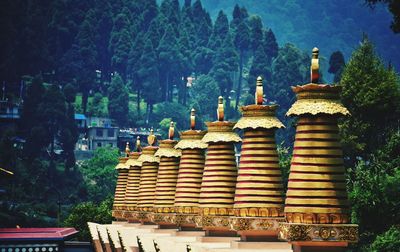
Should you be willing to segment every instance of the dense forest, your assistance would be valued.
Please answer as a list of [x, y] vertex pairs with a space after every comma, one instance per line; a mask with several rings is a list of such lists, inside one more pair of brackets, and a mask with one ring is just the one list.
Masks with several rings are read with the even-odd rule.
[[[293, 140], [294, 121], [283, 116], [296, 99], [289, 86], [308, 83], [311, 47], [320, 46], [322, 71], [321, 82], [332, 82], [343, 86], [342, 100], [353, 116], [339, 121], [348, 172], [348, 191], [352, 204], [352, 222], [360, 224], [360, 242], [354, 250], [391, 251], [389, 247], [399, 248], [400, 235], [398, 210], [400, 206], [400, 85], [398, 71], [400, 64], [400, 44], [398, 8], [390, 1], [284, 1], [237, 1], [119, 0], [115, 1], [97, 0], [80, 1], [76, 0], [5, 0], [0, 3], [0, 77], [3, 100], [20, 105], [22, 117], [15, 126], [0, 129], [0, 166], [14, 172], [14, 176], [0, 176], [0, 184], [5, 186], [7, 193], [0, 195], [0, 226], [51, 226], [60, 225], [75, 226], [81, 230], [81, 239], [86, 239], [85, 221], [107, 222], [111, 220], [110, 210], [116, 175], [114, 168], [119, 154], [118, 150], [101, 148], [95, 152], [93, 158], [77, 163], [73, 152], [79, 135], [74, 120], [74, 113], [83, 113], [89, 116], [111, 117], [119, 127], [144, 128], [155, 127], [164, 136], [170, 121], [174, 121], [178, 130], [188, 129], [188, 113], [192, 107], [197, 110], [199, 128], [203, 128], [205, 121], [214, 120], [217, 98], [221, 94], [225, 99], [226, 117], [236, 121], [240, 115], [238, 108], [242, 105], [253, 103], [256, 76], [263, 76], [266, 102], [279, 104], [278, 115], [288, 129], [278, 131], [280, 163], [287, 180]], [[55, 147], [61, 148], [61, 153], [56, 154]]]

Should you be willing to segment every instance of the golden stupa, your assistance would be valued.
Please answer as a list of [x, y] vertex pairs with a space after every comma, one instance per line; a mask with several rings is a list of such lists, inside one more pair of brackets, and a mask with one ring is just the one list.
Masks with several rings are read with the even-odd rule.
[[[217, 218], [206, 218], [209, 216], [230, 216], [234, 215], [233, 207], [237, 173], [237, 167], [235, 155], [235, 148], [234, 144], [241, 142], [241, 138], [237, 134], [232, 131], [235, 124], [234, 122], [224, 121], [224, 110], [223, 99], [220, 95], [217, 110], [218, 121], [212, 122], [207, 122], [208, 131], [202, 140], [208, 144], [205, 165], [202, 182], [199, 202], [200, 206], [200, 213], [202, 217], [199, 225], [212, 227], [216, 225], [220, 227], [221, 220]], [[225, 226], [228, 227], [228, 222]]]
[[169, 129], [168, 139], [164, 140], [160, 142], [160, 147], [155, 154], [155, 156], [160, 158], [155, 195], [154, 212], [159, 213], [173, 213], [174, 211], [175, 193], [177, 181], [181, 151], [174, 148], [178, 141], [173, 140], [174, 136], [174, 123], [171, 121]]
[[156, 144], [156, 137], [153, 132], [152, 128], [150, 134], [148, 137], [148, 144], [150, 145], [143, 148], [142, 153], [138, 159], [139, 162], [142, 162], [142, 166], [140, 178], [139, 191], [139, 196], [137, 206], [138, 212], [152, 212], [154, 205], [157, 176], [160, 159], [154, 156], [159, 147], [152, 145]]
[[131, 152], [128, 161], [125, 163], [130, 167], [129, 169], [125, 197], [125, 203], [127, 210], [125, 216], [128, 221], [131, 221], [131, 216], [130, 212], [136, 210], [138, 201], [139, 193], [140, 176], [142, 163], [138, 159], [141, 154], [141, 147], [140, 138], [138, 135], [136, 142], [136, 152]]
[[201, 140], [207, 132], [205, 131], [195, 130], [195, 110], [192, 108], [190, 116], [190, 130], [185, 131], [180, 134], [181, 139], [175, 147], [176, 149], [180, 149], [182, 153], [179, 166], [179, 171], [175, 195], [175, 209], [177, 214], [181, 214], [182, 217], [177, 219], [184, 223], [178, 223], [184, 225], [194, 224], [193, 218], [191, 222], [189, 215], [193, 216], [199, 214], [199, 199], [205, 161], [205, 151], [207, 144]]
[[332, 85], [317, 84], [319, 79], [318, 49], [314, 47], [312, 56], [311, 75], [312, 83], [301, 86], [291, 87], [297, 96], [297, 100], [289, 110], [286, 115], [298, 117], [293, 155], [291, 163], [287, 194], [284, 211], [288, 223], [282, 224], [280, 236], [290, 241], [331, 241], [354, 242], [358, 239], [357, 225], [351, 225], [349, 216], [350, 210], [346, 190], [345, 170], [337, 120], [341, 116], [348, 116], [350, 112], [340, 103], [340, 86]]
[[125, 163], [128, 161], [129, 157], [130, 150], [129, 148], [129, 144], [127, 141], [126, 145], [125, 154], [127, 156], [119, 158], [119, 162], [115, 168], [118, 172], [117, 182], [116, 184], [115, 195], [114, 199], [112, 216], [119, 220], [124, 220], [123, 213], [125, 209], [126, 211], [125, 199], [125, 195], [128, 176], [129, 166]]

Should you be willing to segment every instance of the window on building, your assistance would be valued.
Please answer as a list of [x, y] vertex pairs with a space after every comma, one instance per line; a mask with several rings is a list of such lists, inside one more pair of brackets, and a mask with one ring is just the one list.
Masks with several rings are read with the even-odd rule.
[[97, 147], [102, 147], [102, 143], [100, 142], [98, 142], [97, 145]]
[[96, 129], [96, 136], [98, 137], [102, 137], [103, 135], [103, 130], [101, 129]]
[[107, 133], [108, 137], [114, 137], [114, 130], [112, 129], [108, 129], [108, 131], [107, 132], [109, 133]]

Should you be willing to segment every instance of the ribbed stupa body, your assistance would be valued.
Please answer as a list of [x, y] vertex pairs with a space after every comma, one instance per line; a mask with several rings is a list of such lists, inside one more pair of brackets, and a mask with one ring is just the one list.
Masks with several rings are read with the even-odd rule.
[[236, 216], [245, 217], [278, 217], [283, 216], [284, 195], [281, 172], [279, 165], [279, 160], [275, 140], [275, 130], [284, 126], [275, 116], [275, 111], [277, 106], [257, 105], [250, 105], [241, 108], [243, 112], [243, 116], [233, 128], [240, 129], [244, 129], [244, 134], [239, 168], [236, 186], [234, 208]]
[[189, 130], [181, 133], [181, 139], [175, 148], [182, 150], [182, 155], [180, 160], [179, 169], [175, 195], [175, 209], [177, 213], [196, 214], [199, 212], [199, 199], [201, 186], [205, 160], [205, 150], [208, 145], [201, 140], [206, 133], [205, 131]]
[[118, 174], [115, 192], [114, 200], [113, 209], [117, 210], [121, 210], [124, 209], [125, 204], [124, 203], [126, 187], [127, 184], [128, 172], [129, 167], [126, 164], [128, 157], [124, 157], [119, 159], [119, 162], [116, 167]]
[[134, 152], [130, 154], [129, 159], [126, 164], [130, 167], [129, 170], [127, 183], [125, 197], [125, 204], [128, 210], [135, 210], [137, 206], [139, 194], [139, 189], [140, 179], [141, 169], [142, 163], [137, 160], [139, 158], [140, 154], [139, 152]]
[[285, 208], [285, 215], [289, 223], [337, 224], [349, 223], [349, 204], [347, 199], [343, 160], [337, 123], [338, 116], [349, 114], [348, 110], [340, 103], [339, 98], [340, 87], [327, 85], [307, 84], [308, 85], [293, 87], [298, 99], [286, 114], [299, 117], [297, 125], [293, 156], [291, 164]]
[[229, 215], [233, 215], [233, 209], [235, 189], [237, 174], [237, 167], [235, 157], [234, 143], [242, 141], [236, 133], [231, 132], [235, 123], [223, 121], [218, 121], [207, 123], [208, 129], [208, 133], [203, 137], [203, 141], [209, 144], [208, 145], [199, 202], [200, 206], [200, 213], [206, 216], [209, 215], [220, 215], [224, 216]]
[[152, 146], [146, 146], [143, 150], [141, 155], [138, 160], [142, 162], [142, 166], [140, 178], [139, 191], [139, 198], [137, 206], [138, 210], [145, 212], [152, 211], [154, 205], [157, 176], [159, 164], [159, 158], [154, 156], [155, 152], [157, 151], [158, 147]]
[[169, 213], [174, 212], [175, 193], [177, 181], [181, 151], [173, 148], [178, 141], [168, 139], [161, 141], [159, 150], [154, 155], [160, 158], [160, 160], [157, 179], [154, 208], [154, 212], [163, 213]]

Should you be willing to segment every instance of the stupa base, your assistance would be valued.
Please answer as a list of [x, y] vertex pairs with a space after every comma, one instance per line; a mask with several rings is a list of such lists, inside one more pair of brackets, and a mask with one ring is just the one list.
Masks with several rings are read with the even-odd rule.
[[153, 224], [155, 222], [152, 222], [149, 215], [153, 213], [152, 212], [142, 211], [127, 211], [125, 214], [125, 216], [128, 222], [133, 223], [149, 224]]
[[230, 223], [231, 229], [236, 230], [241, 237], [241, 241], [278, 241], [279, 224], [285, 221], [285, 217], [230, 217]]
[[202, 228], [204, 230], [231, 230], [230, 220], [230, 216], [207, 215], [206, 215], [197, 215], [199, 216], [195, 216], [195, 221], [196, 227]]
[[311, 243], [306, 246], [314, 246], [318, 242], [322, 242], [325, 244], [324, 247], [330, 244], [334, 247], [341, 244], [354, 243], [358, 242], [359, 235], [358, 234], [358, 225], [354, 224], [313, 224], [291, 223], [280, 223], [279, 228], [279, 238], [286, 240], [290, 242], [296, 242], [300, 244], [307, 243]]
[[177, 228], [176, 220], [176, 216], [175, 213], [153, 213], [155, 212], [147, 214], [150, 221], [159, 225], [161, 229], [162, 228]]
[[197, 214], [192, 214], [176, 213], [175, 216], [175, 220], [177, 225], [182, 228], [196, 228], [196, 223], [195, 218], [199, 215]]
[[125, 210], [112, 210], [112, 217], [113, 217], [118, 221], [126, 221], [126, 218], [124, 217], [125, 213]]

